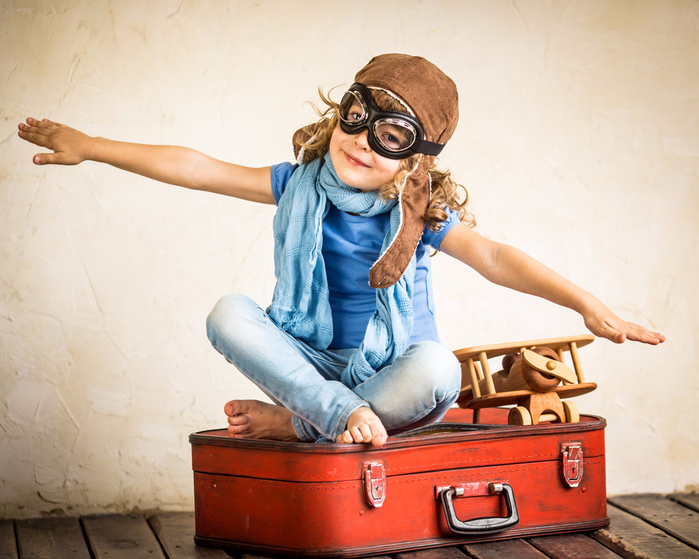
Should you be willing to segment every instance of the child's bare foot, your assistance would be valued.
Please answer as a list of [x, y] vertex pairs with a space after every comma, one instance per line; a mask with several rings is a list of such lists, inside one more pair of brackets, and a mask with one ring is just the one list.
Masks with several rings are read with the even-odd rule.
[[371, 443], [375, 446], [382, 446], [387, 441], [388, 435], [383, 425], [377, 415], [368, 407], [360, 407], [351, 414], [347, 423], [346, 430], [337, 439], [338, 443]]
[[292, 425], [292, 414], [283, 407], [255, 400], [233, 400], [225, 404], [224, 411], [228, 418], [228, 431], [231, 437], [239, 438], [262, 439], [293, 441], [300, 441]]

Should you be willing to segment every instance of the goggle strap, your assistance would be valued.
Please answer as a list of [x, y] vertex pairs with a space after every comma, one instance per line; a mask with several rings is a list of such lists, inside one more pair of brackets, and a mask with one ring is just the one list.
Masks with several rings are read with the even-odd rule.
[[419, 139], [420, 138], [416, 138], [411, 148], [415, 151], [427, 155], [436, 156], [440, 154], [446, 144], [441, 144]]

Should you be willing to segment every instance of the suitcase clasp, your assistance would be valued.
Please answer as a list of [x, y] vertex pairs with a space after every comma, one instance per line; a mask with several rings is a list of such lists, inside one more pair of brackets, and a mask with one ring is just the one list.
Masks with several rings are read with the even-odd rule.
[[370, 505], [377, 508], [382, 506], [385, 500], [386, 492], [386, 483], [385, 470], [381, 461], [372, 461], [363, 463], [363, 475], [365, 494]]
[[578, 487], [582, 479], [583, 473], [583, 450], [581, 441], [563, 444], [561, 449], [562, 471], [563, 477], [568, 486], [572, 488]]

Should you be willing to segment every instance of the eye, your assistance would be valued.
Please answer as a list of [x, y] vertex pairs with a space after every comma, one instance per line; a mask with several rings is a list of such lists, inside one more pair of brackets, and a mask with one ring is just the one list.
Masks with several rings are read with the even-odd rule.
[[350, 108], [347, 114], [346, 120], [350, 122], [356, 122], [362, 120], [363, 116], [363, 111], [361, 106], [357, 102], [350, 107]]
[[406, 132], [405, 130], [395, 126], [384, 126], [386, 125], [380, 127], [379, 132], [379, 138], [382, 144], [388, 148], [394, 150], [399, 150], [404, 148], [408, 144]]
[[409, 148], [414, 142], [416, 136], [415, 131], [411, 124], [401, 119], [387, 118], [376, 122], [374, 129], [377, 140], [389, 150], [394, 151], [400, 151]]
[[393, 146], [395, 146], [399, 145], [399, 141], [397, 137], [389, 133], [386, 133], [384, 137], [385, 141], [389, 144]]

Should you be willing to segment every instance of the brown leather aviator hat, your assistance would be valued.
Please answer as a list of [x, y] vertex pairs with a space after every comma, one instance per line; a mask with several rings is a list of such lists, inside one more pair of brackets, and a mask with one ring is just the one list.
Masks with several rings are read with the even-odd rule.
[[[385, 90], [407, 107], [420, 122], [425, 134], [424, 140], [444, 145], [451, 137], [458, 122], [458, 94], [454, 82], [433, 64], [421, 57], [393, 53], [376, 56], [356, 74], [355, 81], [367, 87]], [[430, 199], [430, 181], [428, 172], [434, 161], [434, 155], [422, 155], [415, 170], [407, 179], [399, 195], [399, 203], [401, 207], [401, 226], [392, 243], [371, 268], [369, 283], [373, 288], [383, 288], [395, 284], [402, 276], [411, 261], [424, 230], [425, 222], [424, 216]]]

